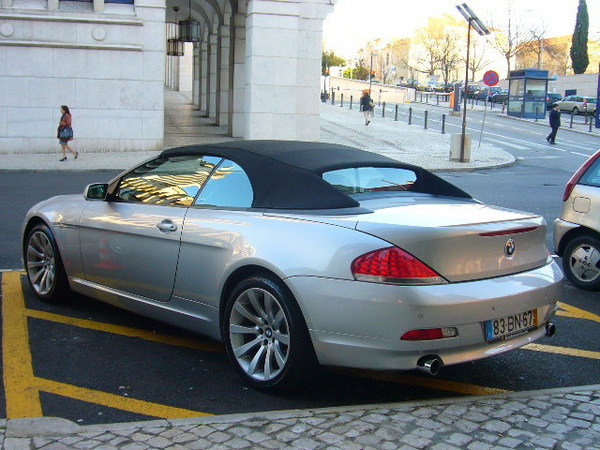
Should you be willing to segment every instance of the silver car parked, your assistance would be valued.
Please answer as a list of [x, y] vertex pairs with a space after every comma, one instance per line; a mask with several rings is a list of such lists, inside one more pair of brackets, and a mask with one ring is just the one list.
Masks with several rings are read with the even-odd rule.
[[80, 195], [58, 196], [37, 204], [28, 212], [23, 225], [23, 252], [28, 281], [41, 299], [56, 302], [73, 291], [222, 340], [235, 367], [247, 384], [262, 389], [279, 389], [302, 381], [316, 364], [388, 370], [422, 369], [434, 374], [443, 366], [476, 360], [521, 347], [555, 331], [551, 321], [560, 298], [563, 274], [546, 249], [546, 223], [537, 215], [483, 205], [460, 189], [424, 169], [349, 147], [327, 144], [272, 141], [246, 141], [171, 149], [106, 183], [92, 184]]
[[554, 240], [556, 253], [563, 258], [563, 267], [569, 281], [575, 286], [582, 289], [595, 290], [600, 289], [600, 150], [586, 161], [567, 183], [563, 197], [563, 205], [560, 217], [554, 222]]

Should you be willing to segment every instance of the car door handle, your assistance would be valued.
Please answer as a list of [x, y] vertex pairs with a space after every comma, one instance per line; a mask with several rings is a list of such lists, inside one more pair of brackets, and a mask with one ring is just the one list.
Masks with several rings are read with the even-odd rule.
[[160, 231], [165, 232], [173, 232], [177, 230], [177, 225], [172, 222], [171, 220], [167, 219], [165, 219], [156, 225], [156, 226]]

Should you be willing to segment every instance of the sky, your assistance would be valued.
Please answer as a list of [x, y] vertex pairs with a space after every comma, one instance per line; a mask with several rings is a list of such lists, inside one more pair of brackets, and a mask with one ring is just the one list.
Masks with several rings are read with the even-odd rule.
[[[425, 26], [428, 17], [438, 17], [447, 13], [464, 20], [455, 6], [464, 2], [460, 0], [424, 0], [423, 3], [405, 0], [337, 0], [333, 11], [326, 19], [324, 25], [324, 49], [333, 50], [336, 54], [345, 58], [354, 59], [358, 50], [369, 41], [377, 38], [390, 39], [396, 37], [411, 37], [418, 28]], [[512, 12], [511, 16], [525, 24], [534, 24], [545, 29], [547, 37], [561, 36], [573, 33], [579, 0], [466, 0], [467, 4], [480, 19], [488, 26], [493, 23], [497, 28], [506, 27], [509, 7]], [[587, 0], [588, 13], [590, 18], [589, 37], [600, 39], [600, 0]]]

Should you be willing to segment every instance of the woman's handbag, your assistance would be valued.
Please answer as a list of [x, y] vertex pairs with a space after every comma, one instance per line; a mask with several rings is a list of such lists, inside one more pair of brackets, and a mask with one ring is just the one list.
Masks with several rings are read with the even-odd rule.
[[61, 139], [68, 139], [73, 137], [73, 131], [72, 127], [62, 127], [59, 132], [57, 136]]

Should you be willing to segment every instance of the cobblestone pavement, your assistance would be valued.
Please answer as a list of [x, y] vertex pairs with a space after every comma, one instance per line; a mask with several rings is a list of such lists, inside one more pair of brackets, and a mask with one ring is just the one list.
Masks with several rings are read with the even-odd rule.
[[387, 404], [326, 409], [255, 413], [108, 425], [80, 426], [63, 419], [11, 419], [1, 424], [3, 447], [8, 450], [33, 449], [59, 450], [64, 449], [114, 449], [137, 450], [151, 449], [260, 448], [272, 449], [287, 448], [312, 449], [427, 449], [438, 450], [467, 449], [471, 450], [527, 448], [546, 449], [600, 449], [600, 385], [580, 387], [422, 402]]

